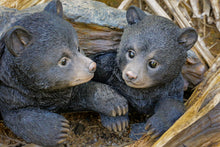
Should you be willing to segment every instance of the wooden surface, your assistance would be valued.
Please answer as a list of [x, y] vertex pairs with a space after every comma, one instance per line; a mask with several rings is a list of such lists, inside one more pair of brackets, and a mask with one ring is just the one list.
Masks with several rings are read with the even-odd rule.
[[127, 9], [130, 4], [132, 1], [133, 0], [123, 0], [119, 7], [117, 8], [123, 10]]
[[101, 26], [92, 24], [76, 23], [72, 23], [77, 33], [80, 46], [84, 51], [86, 55], [89, 55], [101, 52], [112, 51], [112, 50], [116, 51], [119, 46], [120, 41], [122, 33], [122, 30], [120, 29], [113, 29], [106, 27]]

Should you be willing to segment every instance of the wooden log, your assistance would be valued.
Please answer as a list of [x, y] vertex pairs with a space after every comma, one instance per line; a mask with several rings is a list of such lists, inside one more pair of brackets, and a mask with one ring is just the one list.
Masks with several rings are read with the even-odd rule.
[[[209, 66], [213, 65], [214, 57], [211, 53], [206, 46], [204, 42], [200, 36], [198, 36], [198, 40], [194, 47], [194, 51], [195, 50], [202, 61], [206, 61], [204, 62]], [[175, 18], [175, 19], [182, 28], [189, 27], [191, 27], [191, 25], [184, 16], [180, 9], [178, 8], [177, 1], [173, 0], [167, 1], [169, 0], [166, 0], [164, 1], [170, 10], [170, 11]]]
[[[201, 15], [199, 7], [199, 1], [197, 0], [190, 0], [190, 2], [192, 9], [193, 13], [193, 17], [197, 18], [201, 18]], [[201, 3], [201, 2], [200, 1], [200, 3]]]
[[138, 146], [169, 147], [185, 146], [189, 147], [193, 146], [194, 147], [202, 147], [220, 145], [220, 55], [216, 59], [216, 60], [212, 66], [207, 73], [205, 78], [202, 83], [198, 86], [189, 100], [187, 101], [186, 106], [187, 110], [183, 116], [176, 121], [170, 129], [165, 132], [157, 142], [152, 145], [152, 142], [149, 142], [149, 139], [142, 139], [137, 142], [132, 146]]
[[106, 27], [101, 26], [93, 24], [77, 23], [72, 23], [73, 26], [77, 32], [78, 37], [80, 46], [84, 51], [86, 55], [97, 54], [95, 53], [110, 51], [116, 51], [119, 46], [120, 41], [123, 30], [121, 29], [113, 29]]
[[167, 18], [171, 20], [171, 18], [169, 16], [157, 2], [156, 0], [145, 0], [145, 2], [151, 7], [149, 8], [153, 8], [152, 9], [156, 15], [159, 15]]
[[133, 0], [123, 0], [119, 7], [118, 8], [118, 9], [125, 10], [127, 7], [128, 9], [128, 7], [132, 1]]
[[205, 77], [202, 82], [198, 85], [194, 92], [186, 103], [187, 110], [188, 109], [201, 97], [213, 93], [214, 95], [213, 91], [216, 91], [216, 88], [220, 88], [220, 87], [216, 87], [217, 84], [220, 84], [220, 54], [216, 59], [216, 60], [212, 67], [206, 72]]
[[[196, 98], [191, 98], [186, 104], [188, 110], [153, 146], [172, 146], [179, 145], [194, 146], [203, 145], [203, 146], [207, 144], [210, 145], [219, 141], [217, 137], [215, 137], [219, 135], [219, 105], [219, 89], [220, 85], [211, 81], [219, 81], [219, 60], [216, 60], [215, 64], [212, 65], [210, 60], [210, 64], [212, 67], [206, 76], [206, 78], [201, 85], [204, 85], [196, 89], [196, 91], [201, 91], [201, 93], [195, 93], [192, 95]], [[94, 8], [89, 9], [90, 11], [86, 12], [91, 2], [87, 2], [87, 8], [85, 1], [77, 1], [81, 5], [77, 4], [79, 8], [75, 8], [75, 3], [71, 5], [70, 0], [62, 0], [64, 3], [64, 11], [66, 19], [70, 21], [73, 25], [77, 32], [81, 48], [84, 50], [87, 55], [94, 54], [99, 52], [103, 52], [117, 49], [119, 45], [120, 40], [125, 24], [125, 12], [121, 10], [106, 8], [107, 6], [101, 5], [103, 4], [98, 4], [99, 8]], [[135, 143], [134, 146], [153, 145], [154, 141], [150, 140], [149, 137], [145, 137]], [[92, 11], [101, 11], [105, 10], [109, 12], [107, 16], [106, 14], [96, 16], [96, 13]], [[119, 17], [113, 21], [108, 17], [108, 15], [115, 16], [119, 16], [116, 14], [120, 14], [120, 17]], [[203, 139], [205, 134], [212, 142], [208, 142], [207, 139]], [[207, 141], [206, 144], [203, 141], [199, 143], [201, 139]], [[38, 10], [42, 10], [43, 8], [39, 9], [39, 7], [37, 7]], [[73, 8], [77, 11], [72, 12]], [[79, 12], [81, 13], [82, 17], [78, 17], [80, 16]], [[215, 76], [211, 76], [216, 72]], [[215, 88], [215, 91], [210, 90]], [[91, 1], [92, 5], [95, 5]], [[75, 14], [73, 17], [73, 13]]]
[[219, 32], [220, 32], [220, 4], [219, 0], [210, 0], [213, 10], [213, 11], [215, 18], [216, 22], [216, 26]]
[[36, 5], [44, 3], [50, 1], [48, 0], [1, 0], [0, 3], [1, 6], [9, 7], [11, 8], [15, 8], [19, 10], [25, 9]]

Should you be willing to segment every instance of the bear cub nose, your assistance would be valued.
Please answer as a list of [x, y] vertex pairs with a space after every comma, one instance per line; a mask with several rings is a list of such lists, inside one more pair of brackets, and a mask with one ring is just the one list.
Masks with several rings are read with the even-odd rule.
[[129, 80], [133, 80], [137, 79], [137, 74], [131, 71], [127, 71], [126, 74], [126, 75]]
[[93, 62], [89, 65], [89, 72], [94, 73], [96, 70], [96, 64], [97, 63]]

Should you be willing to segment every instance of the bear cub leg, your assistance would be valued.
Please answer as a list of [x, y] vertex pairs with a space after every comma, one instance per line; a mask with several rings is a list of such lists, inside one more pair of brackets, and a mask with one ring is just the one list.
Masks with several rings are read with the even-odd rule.
[[166, 130], [168, 130], [177, 119], [184, 113], [185, 109], [183, 103], [173, 99], [164, 99], [160, 101], [159, 102], [155, 108], [155, 111], [156, 113], [148, 119], [146, 124], [145, 128], [147, 132], [147, 135], [149, 135], [153, 138], [156, 138], [163, 134]]
[[97, 82], [94, 82], [93, 81], [77, 86], [77, 92], [78, 90], [77, 96], [74, 98], [78, 97], [78, 99], [82, 102], [80, 102], [82, 106], [88, 110], [92, 110], [108, 116], [114, 116], [112, 117], [124, 115], [128, 112], [128, 103], [126, 99], [122, 96], [120, 95], [109, 86], [108, 85]]
[[40, 145], [52, 146], [56, 146], [66, 141], [68, 135], [69, 129], [69, 122], [62, 116], [58, 114], [36, 108], [24, 108], [26, 109], [12, 110], [5, 112], [7, 113], [2, 113], [5, 124], [18, 136], [23, 138], [25, 141], [34, 143]]

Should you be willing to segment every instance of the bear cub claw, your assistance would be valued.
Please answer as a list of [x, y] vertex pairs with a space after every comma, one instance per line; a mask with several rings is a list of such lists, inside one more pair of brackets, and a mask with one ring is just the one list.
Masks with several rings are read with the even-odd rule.
[[121, 120], [123, 121], [118, 121], [113, 123], [106, 126], [107, 129], [111, 131], [118, 132], [119, 130], [119, 132], [127, 128], [128, 126], [128, 121], [126, 120]]
[[65, 119], [64, 119], [62, 120], [61, 121], [61, 128], [60, 133], [57, 138], [58, 142], [57, 140], [57, 144], [61, 144], [65, 142], [66, 141], [67, 141], [69, 130], [70, 132], [70, 128], [69, 121]]
[[103, 115], [101, 115], [101, 119], [103, 126], [107, 128], [110, 131], [117, 132], [125, 130], [128, 126], [129, 125], [128, 121], [129, 122], [127, 115], [121, 116], [111, 117]]
[[128, 111], [128, 106], [126, 105], [124, 106], [118, 106], [114, 108], [111, 112], [111, 116], [116, 117], [114, 116], [118, 116], [125, 115]]
[[147, 123], [145, 127], [145, 130], [148, 132], [145, 134], [151, 136], [152, 139], [154, 139], [160, 136], [161, 136], [162, 133], [158, 132], [157, 132], [155, 128], [152, 128], [150, 123]]
[[145, 125], [145, 130], [147, 131], [146, 135], [148, 135], [153, 139], [157, 138], [163, 134], [169, 127], [172, 123], [168, 121], [165, 122], [161, 119], [157, 117], [153, 116], [152, 117], [148, 119], [147, 123]]

